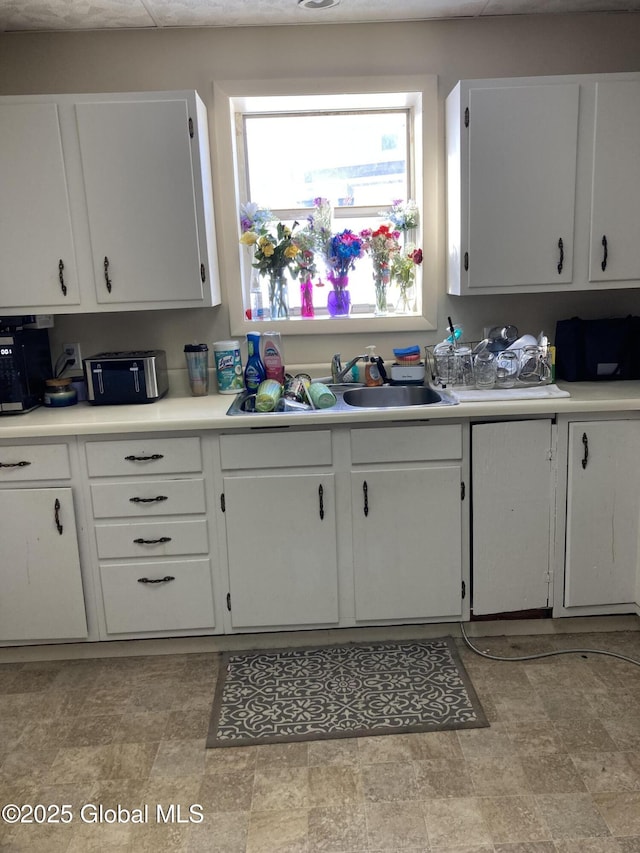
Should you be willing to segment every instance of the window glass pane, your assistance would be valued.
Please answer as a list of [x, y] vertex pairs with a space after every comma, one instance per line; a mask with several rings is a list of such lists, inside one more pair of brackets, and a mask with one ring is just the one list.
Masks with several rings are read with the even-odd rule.
[[332, 114], [266, 115], [245, 115], [245, 138], [248, 164], [249, 198], [273, 209], [290, 209], [312, 207], [314, 198], [325, 197], [336, 207], [389, 206], [395, 198], [406, 198], [408, 194], [408, 112], [404, 110], [393, 111]]

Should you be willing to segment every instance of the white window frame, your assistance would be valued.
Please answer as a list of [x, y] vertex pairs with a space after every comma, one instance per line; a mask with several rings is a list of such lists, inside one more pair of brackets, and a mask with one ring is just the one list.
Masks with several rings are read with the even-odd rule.
[[263, 112], [266, 97], [274, 111], [303, 110], [309, 96], [314, 96], [312, 110], [331, 109], [378, 108], [386, 106], [409, 107], [413, 110], [415, 199], [422, 214], [415, 243], [422, 248], [424, 260], [417, 281], [422, 286], [421, 314], [375, 317], [354, 315], [344, 318], [294, 318], [276, 323], [282, 335], [293, 335], [435, 330], [437, 326], [438, 262], [438, 206], [439, 190], [438, 167], [439, 112], [437, 98], [437, 79], [434, 74], [377, 77], [250, 80], [219, 81], [214, 83], [214, 134], [217, 163], [214, 175], [214, 195], [216, 203], [216, 219], [221, 232], [218, 236], [223, 289], [229, 310], [231, 333], [237, 337], [258, 330], [261, 325], [246, 319], [244, 292], [248, 295], [250, 267], [240, 242], [239, 209], [242, 200], [241, 176], [236, 165], [245, 153], [239, 149], [235, 114], [252, 111]]

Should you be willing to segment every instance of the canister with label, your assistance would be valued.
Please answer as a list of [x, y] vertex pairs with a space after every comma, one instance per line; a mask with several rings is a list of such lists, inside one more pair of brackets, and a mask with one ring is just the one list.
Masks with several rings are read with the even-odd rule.
[[218, 392], [222, 394], [236, 394], [244, 389], [243, 370], [240, 349], [240, 344], [238, 340], [213, 342], [213, 348], [218, 388]]

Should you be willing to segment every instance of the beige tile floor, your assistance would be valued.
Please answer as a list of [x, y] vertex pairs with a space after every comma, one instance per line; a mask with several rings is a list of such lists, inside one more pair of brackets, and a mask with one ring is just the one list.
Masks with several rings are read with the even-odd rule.
[[[212, 750], [204, 749], [218, 658], [215, 653], [0, 664], [0, 804], [68, 804], [71, 823], [0, 824], [0, 850], [56, 853], [198, 851], [234, 853], [426, 853], [640, 853], [640, 667], [602, 656], [565, 655], [523, 663], [492, 662], [476, 656], [461, 645], [461, 654], [492, 726], [483, 729]], [[476, 639], [476, 645], [497, 654], [518, 655], [561, 648], [603, 648], [640, 659], [640, 631], [575, 635]], [[141, 810], [144, 803], [150, 808], [146, 823], [107, 822], [118, 814], [106, 811], [103, 823], [93, 823], [99, 808]], [[202, 823], [159, 822], [156, 804], [185, 822], [192, 804], [202, 805]]]

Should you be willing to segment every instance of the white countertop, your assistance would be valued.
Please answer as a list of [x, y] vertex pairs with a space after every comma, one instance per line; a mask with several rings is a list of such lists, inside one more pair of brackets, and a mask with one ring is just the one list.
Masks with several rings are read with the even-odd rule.
[[213, 393], [205, 397], [170, 396], [151, 404], [111, 406], [92, 406], [84, 402], [67, 408], [53, 409], [42, 407], [27, 414], [0, 416], [0, 439], [20, 439], [76, 435], [131, 433], [157, 431], [190, 431], [210, 429], [238, 430], [247, 428], [304, 425], [352, 424], [367, 422], [381, 422], [540, 415], [554, 413], [565, 414], [640, 411], [640, 381], [615, 381], [611, 382], [558, 383], [558, 387], [569, 392], [571, 396], [540, 399], [487, 400], [443, 407], [424, 406], [374, 411], [335, 412], [330, 409], [305, 413], [258, 414], [227, 416], [226, 412], [233, 400], [233, 396]]

